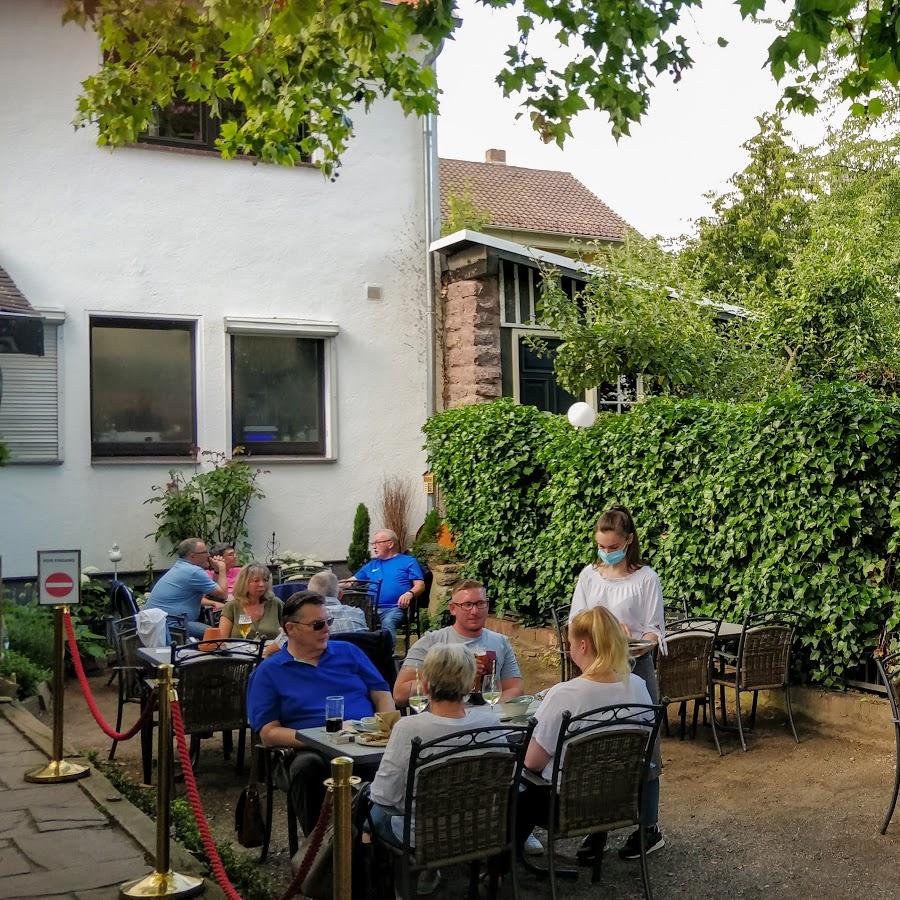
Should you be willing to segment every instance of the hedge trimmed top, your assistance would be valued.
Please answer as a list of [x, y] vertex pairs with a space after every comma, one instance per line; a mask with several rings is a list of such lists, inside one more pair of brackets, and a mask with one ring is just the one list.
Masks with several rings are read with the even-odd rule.
[[431, 418], [424, 428], [430, 463], [444, 495], [447, 520], [472, 573], [484, 580], [498, 609], [515, 611], [528, 619], [546, 619], [549, 608], [569, 600], [578, 570], [592, 558], [592, 528], [598, 514], [616, 501], [633, 509], [646, 560], [659, 572], [668, 605], [686, 599], [693, 610], [739, 618], [749, 606], [793, 609], [805, 615], [800, 637], [812, 680], [831, 686], [840, 682], [847, 669], [859, 662], [883, 628], [900, 622], [900, 597], [895, 562], [900, 526], [900, 403], [877, 399], [867, 388], [831, 383], [808, 393], [789, 391], [754, 405], [654, 399], [621, 416], [605, 415], [590, 429], [575, 432], [565, 420], [507, 400], [446, 411]]

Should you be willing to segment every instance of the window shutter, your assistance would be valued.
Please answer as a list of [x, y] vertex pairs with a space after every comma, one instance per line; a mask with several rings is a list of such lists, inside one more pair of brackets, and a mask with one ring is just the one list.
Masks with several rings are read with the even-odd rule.
[[19, 354], [0, 354], [0, 369], [3, 378], [0, 402], [0, 438], [10, 450], [10, 462], [54, 462], [59, 459], [58, 364], [57, 325], [44, 322], [44, 357]]

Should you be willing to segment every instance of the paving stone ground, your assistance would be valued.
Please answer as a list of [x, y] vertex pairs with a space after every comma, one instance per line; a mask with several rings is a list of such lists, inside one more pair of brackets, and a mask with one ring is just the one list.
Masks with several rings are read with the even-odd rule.
[[[48, 762], [52, 740], [50, 729], [16, 704], [0, 704], [0, 899], [61, 898], [68, 900], [112, 900], [119, 897], [120, 884], [143, 877], [152, 871], [156, 844], [156, 824], [127, 801], [102, 774], [92, 768], [90, 776], [74, 782], [59, 784], [34, 784], [24, 781], [24, 773]], [[172, 869], [183, 874], [203, 875], [203, 864], [172, 840], [169, 847]], [[223, 900], [225, 894], [207, 878], [204, 896], [210, 900]]]

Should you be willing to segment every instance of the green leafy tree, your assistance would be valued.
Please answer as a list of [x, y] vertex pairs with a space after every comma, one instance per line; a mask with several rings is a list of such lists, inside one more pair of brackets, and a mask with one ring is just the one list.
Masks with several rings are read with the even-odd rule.
[[370, 515], [366, 505], [361, 503], [357, 507], [354, 519], [351, 541], [347, 554], [347, 565], [351, 572], [356, 572], [369, 558]]
[[731, 189], [712, 200], [713, 216], [699, 219], [697, 237], [688, 243], [681, 256], [681, 267], [693, 275], [702, 291], [738, 303], [752, 303], [756, 292], [770, 292], [780, 272], [790, 265], [791, 255], [809, 240], [809, 207], [816, 190], [804, 157], [790, 145], [780, 117], [770, 113], [757, 118], [759, 132], [743, 145], [749, 156], [748, 166], [731, 178]]
[[[387, 5], [380, 0], [153, 0], [66, 0], [65, 19], [95, 27], [104, 56], [100, 71], [85, 80], [76, 122], [98, 124], [101, 143], [117, 146], [133, 141], [150, 123], [154, 105], [165, 106], [176, 96], [206, 102], [223, 121], [218, 145], [225, 156], [248, 152], [264, 160], [291, 165], [306, 155], [332, 176], [354, 129], [349, 115], [383, 95], [395, 99], [407, 114], [436, 111], [437, 91], [432, 69], [423, 63], [456, 28], [456, 0], [421, 0]], [[654, 81], [664, 73], [677, 82], [693, 63], [687, 41], [679, 31], [681, 20], [701, 0], [556, 0], [480, 0], [486, 6], [519, 10], [497, 81], [507, 96], [516, 95], [536, 132], [546, 142], [565, 143], [576, 115], [589, 108], [606, 112], [617, 139], [646, 114]], [[828, 50], [844, 65], [837, 81], [842, 96], [854, 100], [854, 113], [874, 116], [885, 108], [880, 91], [900, 80], [900, 0], [883, 0], [875, 4], [794, 0], [788, 7], [781, 33], [769, 47], [768, 66], [777, 79], [795, 75], [783, 90], [786, 107], [812, 113], [818, 104], [810, 77]], [[744, 18], [762, 15], [764, 0], [734, 0]], [[555, 43], [563, 59], [550, 61], [533, 50], [547, 39]]]
[[476, 204], [471, 187], [467, 185], [459, 192], [450, 191], [447, 196], [447, 215], [442, 225], [442, 235], [452, 234], [461, 230], [481, 231], [491, 220], [490, 210], [482, 209]]
[[[646, 392], [742, 400], [763, 395], [769, 386], [767, 374], [771, 367], [744, 319], [716, 321], [721, 311], [704, 297], [698, 286], [679, 272], [677, 258], [652, 242], [630, 234], [621, 247], [594, 246], [591, 255], [596, 267], [580, 292], [570, 298], [553, 273], [545, 273], [538, 310], [541, 324], [555, 331], [562, 340], [555, 355], [555, 371], [560, 384], [575, 395], [604, 383], [614, 382], [621, 374], [642, 375]], [[541, 351], [541, 340], [532, 340], [537, 350]]]

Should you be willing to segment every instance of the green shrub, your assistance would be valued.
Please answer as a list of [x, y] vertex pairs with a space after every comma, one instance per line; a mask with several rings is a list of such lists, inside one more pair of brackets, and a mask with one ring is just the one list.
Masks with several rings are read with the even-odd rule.
[[145, 504], [161, 504], [161, 509], [155, 514], [158, 524], [157, 530], [151, 535], [157, 542], [168, 541], [174, 551], [179, 542], [189, 537], [200, 537], [209, 545], [221, 542], [229, 542], [241, 553], [248, 551], [246, 517], [252, 501], [266, 497], [257, 484], [260, 475], [268, 474], [268, 470], [254, 469], [242, 458], [243, 447], [235, 447], [229, 459], [224, 453], [213, 451], [201, 451], [200, 455], [213, 468], [194, 474], [188, 481], [178, 470], [169, 470], [170, 481], [163, 485], [152, 485], [153, 496], [144, 501]]
[[53, 616], [51, 608], [30, 604], [8, 606], [5, 611], [5, 617], [10, 649], [27, 658], [38, 667], [50, 670], [54, 668], [53, 641]]
[[861, 660], [883, 627], [900, 624], [900, 596], [895, 561], [900, 525], [900, 403], [880, 400], [859, 386], [830, 384], [806, 393], [790, 391], [756, 405], [654, 399], [621, 416], [601, 416], [594, 428], [576, 432], [561, 418], [503, 402], [446, 411], [425, 424], [431, 469], [439, 481], [460, 555], [488, 586], [492, 600], [531, 619], [546, 620], [549, 607], [568, 602], [579, 569], [593, 557], [592, 526], [599, 513], [616, 501], [633, 508], [646, 559], [660, 574], [667, 603], [686, 601], [693, 610], [739, 618], [748, 607], [791, 609], [806, 617], [799, 635], [812, 680], [828, 685], [838, 684], [846, 671]]
[[38, 685], [43, 681], [49, 681], [51, 677], [51, 671], [36, 664], [26, 656], [10, 648], [4, 654], [0, 662], [0, 675], [8, 677], [14, 676], [18, 684], [19, 699], [23, 699], [34, 694]]
[[351, 573], [354, 573], [369, 560], [369, 550], [370, 516], [367, 508], [364, 504], [360, 503], [357, 508], [354, 519], [351, 542], [347, 554], [347, 565]]

